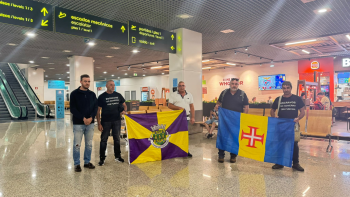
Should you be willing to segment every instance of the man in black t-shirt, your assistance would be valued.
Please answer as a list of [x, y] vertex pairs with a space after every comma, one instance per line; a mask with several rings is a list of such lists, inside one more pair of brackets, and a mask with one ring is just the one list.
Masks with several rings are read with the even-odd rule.
[[[238, 89], [239, 85], [239, 79], [237, 78], [232, 78], [230, 82], [230, 88], [225, 90], [221, 93], [216, 105], [226, 109], [242, 113], [248, 113], [249, 107], [248, 97], [247, 96], [244, 91]], [[224, 162], [225, 152], [224, 150], [219, 149], [219, 153], [218, 151], [219, 156], [218, 163], [223, 163]], [[233, 153], [230, 153], [231, 157], [230, 162], [235, 164], [237, 155]], [[218, 132], [217, 137], [229, 137], [227, 136], [221, 136], [220, 131], [219, 129]]]
[[[104, 165], [105, 157], [105, 150], [106, 152], [108, 138], [110, 134], [110, 130], [112, 129], [112, 133], [114, 142], [114, 148], [115, 160], [119, 162], [124, 162], [124, 159], [122, 159], [120, 149], [120, 141], [121, 119], [121, 114], [125, 114], [127, 107], [125, 103], [125, 100], [122, 95], [114, 91], [115, 85], [113, 80], [109, 80], [106, 85], [107, 91], [100, 95], [98, 99], [98, 110], [97, 114], [98, 128], [101, 132], [100, 153], [100, 160], [99, 164], [100, 166]], [[102, 109], [102, 114], [100, 113]]]
[[[301, 98], [298, 96], [291, 93], [292, 88], [292, 84], [288, 81], [284, 81], [282, 85], [283, 93], [284, 93], [281, 100], [279, 110], [277, 116], [279, 118], [283, 118], [294, 119], [294, 122], [297, 123], [305, 116], [305, 105]], [[299, 171], [304, 171], [304, 169], [300, 166], [299, 161], [299, 149], [298, 142], [294, 142], [293, 163], [293, 164], [292, 168]], [[271, 117], [275, 117], [275, 113], [278, 108], [278, 104], [281, 97], [277, 97], [274, 102], [270, 113]], [[274, 169], [280, 169], [284, 167], [284, 166], [277, 164], [276, 164], [271, 168]], [[298, 115], [299, 110], [300, 114]]]

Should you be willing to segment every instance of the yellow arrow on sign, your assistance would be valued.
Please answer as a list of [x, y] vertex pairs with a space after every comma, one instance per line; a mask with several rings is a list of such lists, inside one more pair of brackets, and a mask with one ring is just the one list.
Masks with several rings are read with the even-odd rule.
[[44, 21], [43, 19], [41, 25], [42, 26], [48, 26], [47, 22], [48, 24], [48, 20]]
[[121, 28], [123, 34], [125, 30], [125, 27], [123, 26]]
[[46, 7], [42, 8], [41, 12], [42, 12], [44, 16], [47, 16], [45, 15], [49, 13], [48, 12], [46, 8], [44, 8]]
[[171, 49], [174, 50], [175, 49], [174, 46], [171, 46]]
[[174, 39], [174, 35], [172, 33], [171, 39], [172, 37], [172, 41]]

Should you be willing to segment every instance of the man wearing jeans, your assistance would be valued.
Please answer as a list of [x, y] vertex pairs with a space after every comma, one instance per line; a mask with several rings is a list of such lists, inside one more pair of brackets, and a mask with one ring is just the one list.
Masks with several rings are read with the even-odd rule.
[[[125, 103], [125, 100], [121, 94], [114, 91], [115, 89], [115, 85], [113, 80], [109, 80], [106, 85], [107, 91], [100, 95], [98, 99], [98, 112], [97, 114], [98, 128], [101, 132], [100, 153], [100, 159], [99, 166], [104, 165], [106, 155], [105, 154], [106, 151], [108, 138], [110, 134], [110, 130], [112, 129], [112, 133], [114, 142], [114, 147], [115, 161], [123, 163], [124, 159], [121, 157], [120, 144], [121, 117], [121, 114], [125, 114], [125, 111], [127, 111], [127, 107]], [[101, 111], [102, 109], [102, 116], [100, 119]]]
[[90, 79], [89, 75], [81, 75], [81, 86], [77, 89], [72, 92], [70, 96], [70, 111], [73, 115], [73, 131], [74, 135], [73, 150], [73, 156], [75, 168], [75, 172], [81, 172], [80, 161], [80, 151], [81, 143], [83, 135], [85, 140], [84, 163], [84, 168], [94, 169], [95, 167], [91, 162], [92, 143], [94, 131], [94, 119], [97, 112], [97, 101], [95, 93], [89, 90], [90, 84]]

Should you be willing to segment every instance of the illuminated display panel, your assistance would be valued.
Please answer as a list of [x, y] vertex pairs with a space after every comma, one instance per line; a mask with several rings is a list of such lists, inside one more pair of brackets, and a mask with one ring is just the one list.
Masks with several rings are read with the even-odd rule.
[[22, 26], [40, 29], [46, 30], [53, 31], [53, 23], [52, 10], [52, 6], [47, 4], [26, 0], [0, 0], [0, 22], [5, 23]]
[[129, 45], [139, 47], [170, 53], [176, 53], [176, 33], [174, 33], [153, 27], [134, 22], [130, 21], [129, 22]]

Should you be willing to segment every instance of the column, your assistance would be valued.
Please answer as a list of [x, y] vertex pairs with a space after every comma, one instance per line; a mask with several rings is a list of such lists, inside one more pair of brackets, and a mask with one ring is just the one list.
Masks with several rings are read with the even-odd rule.
[[[192, 31], [184, 28], [179, 29], [175, 30], [177, 37], [177, 54], [169, 54], [169, 88], [172, 93], [173, 84], [173, 80], [177, 78], [177, 82], [184, 81], [186, 86], [186, 90], [192, 94], [194, 98], [195, 116], [196, 121], [202, 121], [203, 114], [202, 93], [202, 34], [197, 32]], [[174, 84], [175, 85], [177, 88], [177, 84]]]
[[[24, 69], [27, 71], [25, 75], [27, 78], [29, 85], [30, 85], [37, 96], [42, 103], [44, 102], [44, 69], [40, 68], [35, 68], [27, 67], [27, 69]], [[22, 69], [21, 70], [22, 72]]]
[[70, 92], [74, 91], [76, 89], [81, 85], [80, 82], [80, 76], [84, 74], [86, 74], [90, 76], [90, 86], [89, 90], [94, 91], [94, 61], [92, 57], [77, 56], [73, 56], [69, 59], [70, 69]]

